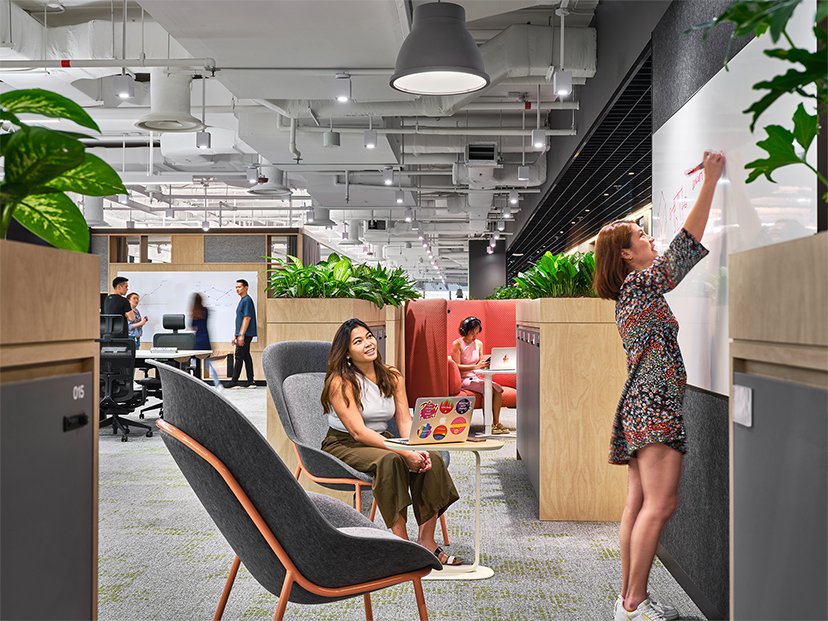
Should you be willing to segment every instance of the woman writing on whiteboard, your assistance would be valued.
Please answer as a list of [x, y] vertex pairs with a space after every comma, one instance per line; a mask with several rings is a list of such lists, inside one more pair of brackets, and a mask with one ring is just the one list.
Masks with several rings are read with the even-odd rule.
[[358, 319], [350, 319], [340, 326], [332, 342], [321, 400], [330, 426], [321, 448], [357, 470], [373, 476], [372, 491], [385, 523], [395, 535], [407, 540], [406, 518], [407, 506], [411, 504], [419, 527], [417, 542], [435, 554], [443, 565], [460, 565], [461, 561], [443, 551], [433, 539], [437, 519], [459, 496], [439, 452], [398, 450], [389, 449], [383, 441], [392, 436], [387, 430], [388, 421], [393, 417], [402, 437], [409, 437], [412, 422], [405, 390], [405, 380], [398, 370], [384, 363], [379, 354], [375, 337], [366, 324]]
[[610, 464], [628, 465], [628, 492], [620, 530], [620, 545], [622, 564], [622, 589], [615, 605], [615, 621], [658, 621], [675, 619], [679, 615], [674, 608], [658, 603], [648, 594], [647, 582], [662, 529], [675, 510], [683, 455], [686, 451], [686, 436], [681, 412], [686, 380], [686, 373], [677, 341], [678, 325], [664, 297], [708, 252], [701, 244], [716, 186], [724, 166], [723, 155], [705, 152], [703, 160], [705, 179], [697, 200], [680, 231], [662, 257], [655, 251], [653, 238], [632, 221], [617, 221], [603, 227], [596, 241], [594, 286], [600, 298], [616, 300], [616, 320], [627, 358], [628, 377], [615, 415], [609, 457]]

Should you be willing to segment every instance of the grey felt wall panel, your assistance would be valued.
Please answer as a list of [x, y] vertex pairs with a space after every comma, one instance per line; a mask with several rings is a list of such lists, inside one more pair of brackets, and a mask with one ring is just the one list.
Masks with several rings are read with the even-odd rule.
[[90, 241], [90, 247], [89, 254], [99, 255], [100, 259], [100, 291], [105, 292], [109, 290], [108, 275], [108, 236], [91, 236]]
[[[663, 531], [661, 544], [708, 602], [696, 601], [702, 611], [711, 604], [720, 614], [719, 618], [729, 618], [729, 560], [728, 401], [726, 397], [688, 386], [683, 411], [687, 434], [688, 451], [683, 464], [678, 509]], [[692, 586], [681, 584], [692, 595]], [[708, 613], [708, 618], [716, 618], [715, 614]]]
[[[734, 27], [728, 24], [718, 26], [711, 31], [705, 42], [700, 31], [684, 34], [686, 30], [696, 25], [710, 20], [722, 13], [733, 0], [675, 0], [670, 6], [652, 33], [653, 81], [653, 132], [655, 132], [722, 68], [729, 40]], [[730, 59], [754, 37], [750, 36], [733, 40], [729, 53]]]
[[204, 263], [265, 263], [264, 257], [268, 254], [267, 239], [266, 235], [204, 235]]

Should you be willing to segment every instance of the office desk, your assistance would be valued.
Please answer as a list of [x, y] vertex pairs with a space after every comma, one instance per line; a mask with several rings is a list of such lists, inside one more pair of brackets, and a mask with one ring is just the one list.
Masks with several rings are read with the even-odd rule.
[[196, 365], [195, 376], [201, 380], [201, 360], [208, 357], [212, 354], [212, 350], [181, 350], [174, 352], [155, 353], [148, 349], [136, 350], [136, 361], [141, 360], [154, 360], [162, 362], [170, 361], [181, 362], [186, 362], [191, 358], [196, 358]]
[[[484, 377], [484, 405], [483, 409], [484, 427], [484, 432], [479, 437], [487, 437], [492, 436], [491, 426], [493, 421], [492, 398], [492, 376], [496, 374], [511, 373], [516, 373], [516, 369], [500, 369], [496, 370], [486, 369], [475, 369], [475, 373]], [[516, 437], [516, 434], [503, 434], [493, 437]]]
[[400, 444], [386, 440], [385, 444], [389, 449], [398, 450], [428, 450], [451, 451], [474, 451], [476, 461], [475, 472], [475, 548], [473, 565], [447, 566], [440, 570], [431, 570], [433, 571], [422, 580], [473, 580], [486, 579], [492, 577], [494, 573], [491, 568], [479, 565], [480, 549], [480, 496], [481, 470], [480, 451], [499, 451], [503, 446], [503, 442], [495, 440], [487, 440], [483, 442], [444, 443], [424, 445], [410, 445]]

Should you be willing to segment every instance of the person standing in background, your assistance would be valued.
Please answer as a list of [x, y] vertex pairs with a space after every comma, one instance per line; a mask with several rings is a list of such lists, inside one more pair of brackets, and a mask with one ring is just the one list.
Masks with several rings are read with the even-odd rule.
[[[107, 314], [120, 315], [125, 317], [127, 322], [135, 320], [135, 316], [131, 306], [125, 297], [128, 290], [128, 279], [119, 276], [113, 279], [113, 293], [107, 296], [103, 305], [103, 314]], [[128, 327], [125, 325], [123, 332], [118, 336], [128, 337]]]
[[[202, 297], [199, 293], [195, 293], [191, 310], [191, 319], [192, 327], [196, 329], [195, 346], [195, 350], [212, 350], [212, 347], [208, 330], [207, 323], [209, 311], [203, 303]], [[216, 389], [222, 389], [216, 370], [212, 363], [213, 357], [209, 357], [204, 360], [205, 365], [211, 376]]]
[[235, 335], [232, 342], [235, 346], [235, 360], [233, 376], [227, 388], [235, 388], [239, 386], [238, 381], [241, 373], [243, 363], [245, 367], [248, 381], [247, 388], [257, 388], [254, 380], [253, 361], [249, 351], [251, 338], [257, 335], [257, 326], [255, 308], [252, 298], [248, 294], [248, 281], [239, 278], [236, 282], [236, 292], [241, 297], [236, 310]]
[[136, 349], [140, 348], [140, 344], [143, 326], [148, 322], [148, 317], [142, 317], [137, 307], [139, 301], [139, 297], [137, 293], [133, 292], [127, 295], [126, 298], [129, 303], [134, 315], [133, 320], [128, 320], [128, 330], [129, 336], [136, 342]]

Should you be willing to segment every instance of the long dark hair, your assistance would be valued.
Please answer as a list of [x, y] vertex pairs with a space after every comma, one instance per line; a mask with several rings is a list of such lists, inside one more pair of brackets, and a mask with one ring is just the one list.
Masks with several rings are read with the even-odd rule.
[[629, 267], [621, 256], [621, 250], [631, 246], [632, 228], [635, 224], [631, 221], [619, 220], [606, 225], [601, 229], [597, 238], [594, 252], [595, 268], [593, 286], [599, 297], [604, 299], [617, 300], [619, 296], [621, 287], [630, 271]]
[[207, 314], [207, 309], [203, 303], [202, 297], [199, 293], [195, 293], [194, 295], [192, 307], [192, 318], [198, 320], [204, 318]]
[[[338, 329], [333, 339], [328, 360], [324, 387], [321, 397], [321, 401], [326, 414], [332, 409], [330, 393], [334, 378], [340, 378], [340, 391], [346, 405], [350, 405], [345, 389], [346, 383], [350, 386], [358, 408], [362, 407], [359, 376], [363, 375], [356, 366], [351, 364], [347, 357], [351, 340], [351, 333], [354, 328], [361, 327], [368, 330], [369, 334], [373, 335], [369, 327], [362, 321], [354, 317], [344, 322]], [[373, 363], [379, 389], [383, 397], [393, 397], [400, 377], [399, 372], [383, 362], [378, 349], [377, 356]]]

